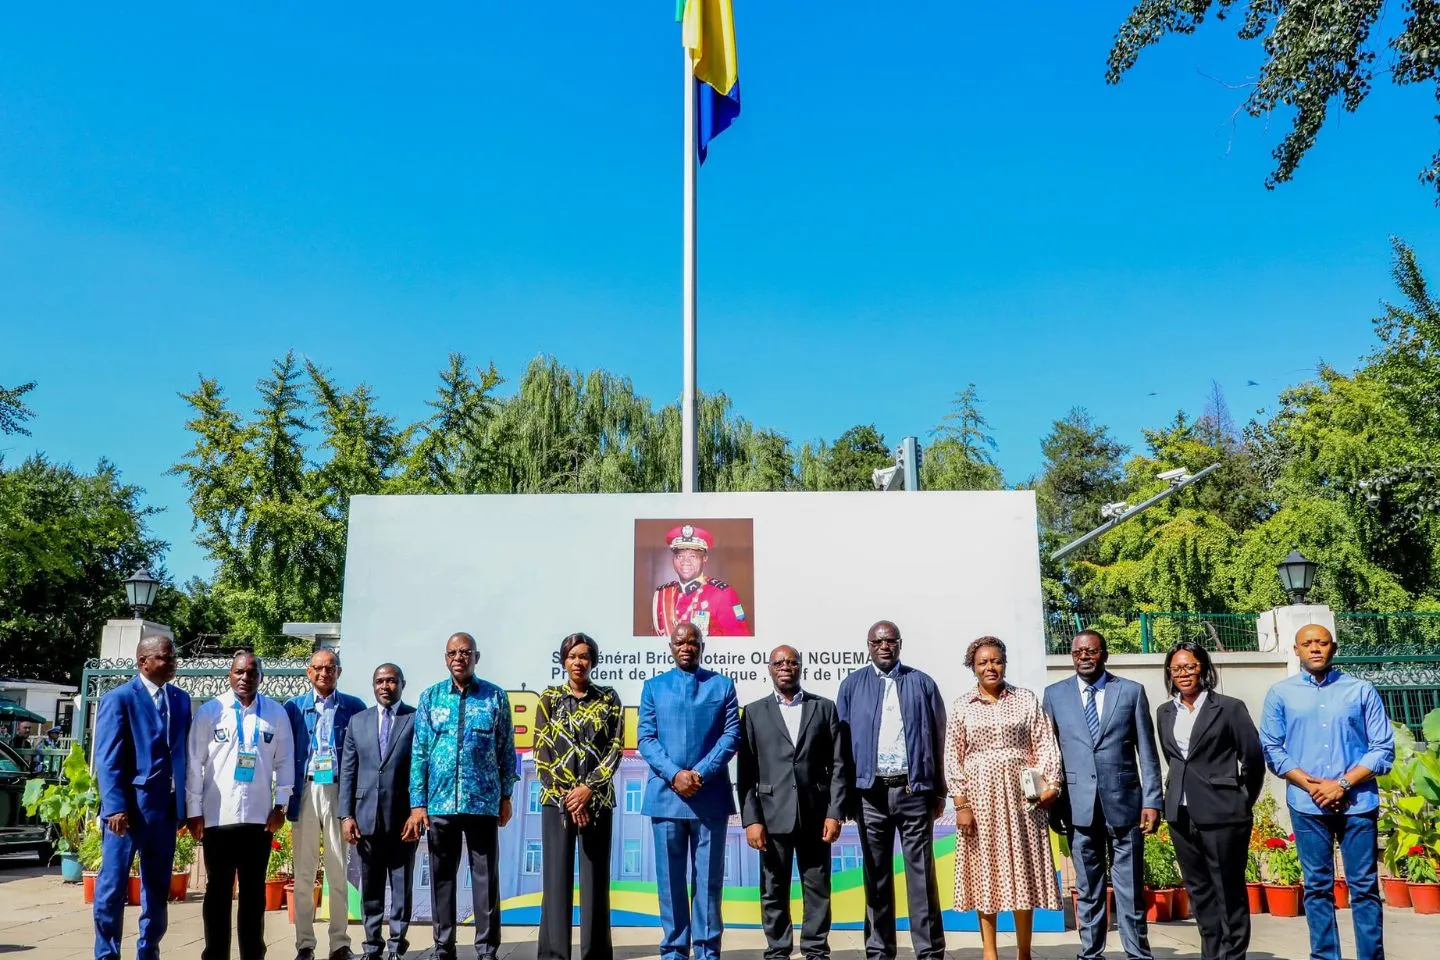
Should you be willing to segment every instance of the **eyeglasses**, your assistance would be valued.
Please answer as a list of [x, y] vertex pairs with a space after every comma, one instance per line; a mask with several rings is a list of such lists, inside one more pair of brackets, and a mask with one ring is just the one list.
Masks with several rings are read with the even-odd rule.
[[869, 645], [873, 647], [880, 647], [884, 646], [899, 647], [902, 638], [896, 637], [894, 638], [877, 638], [868, 640]]
[[770, 666], [777, 668], [784, 668], [786, 667], [795, 668], [800, 666], [800, 662], [795, 659], [783, 659], [781, 660], [774, 660], [770, 662]]
[[1174, 665], [1170, 669], [1171, 676], [1185, 676], [1199, 674], [1202, 668], [1199, 664]]
[[328, 674], [337, 672], [337, 668], [332, 665], [313, 665], [309, 668], [318, 674]]
[[462, 649], [458, 650], [447, 650], [445, 656], [447, 660], [472, 659], [475, 655], [475, 651], [468, 649]]

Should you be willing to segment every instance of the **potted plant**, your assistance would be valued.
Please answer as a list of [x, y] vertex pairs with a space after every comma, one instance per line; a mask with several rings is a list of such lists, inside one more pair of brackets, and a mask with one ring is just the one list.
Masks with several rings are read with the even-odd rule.
[[28, 780], [22, 798], [22, 804], [29, 815], [38, 816], [41, 821], [51, 825], [58, 837], [55, 849], [60, 856], [63, 882], [78, 883], [83, 882], [83, 871], [78, 860], [78, 849], [89, 821], [94, 818], [99, 806], [98, 787], [88, 768], [82, 748], [78, 743], [73, 745], [62, 766], [62, 780], [52, 784], [41, 778]]
[[93, 823], [87, 823], [86, 829], [76, 850], [76, 855], [81, 867], [83, 876], [83, 897], [85, 903], [93, 903], [95, 894], [95, 884], [102, 861], [102, 844], [103, 836], [99, 828]]
[[1259, 854], [1256, 850], [1252, 849], [1247, 852], [1246, 877], [1247, 893], [1249, 910], [1250, 914], [1261, 914], [1265, 912], [1265, 904], [1263, 886], [1261, 879], [1261, 863]]
[[169, 894], [169, 899], [173, 901], [183, 901], [187, 898], [191, 869], [196, 857], [196, 842], [187, 830], [177, 835], [174, 854]]
[[265, 887], [266, 911], [278, 911], [283, 906], [287, 891], [290, 887], [291, 875], [293, 869], [292, 858], [293, 852], [290, 829], [290, 825], [287, 821], [271, 838], [271, 849], [267, 867]]
[[1435, 851], [1420, 845], [1413, 846], [1407, 860], [1407, 870], [1408, 892], [1413, 908], [1417, 914], [1440, 914], [1440, 877], [1437, 877], [1437, 856]]
[[[1440, 707], [1429, 712], [1422, 722], [1422, 732], [1428, 744], [1421, 748], [1406, 726], [1395, 724], [1396, 759], [1390, 771], [1377, 779], [1382, 797], [1378, 827], [1386, 837], [1383, 858], [1389, 876], [1382, 880], [1387, 901], [1396, 906], [1410, 906], [1416, 888], [1424, 898], [1428, 889], [1410, 884], [1411, 870], [1428, 877], [1440, 855], [1440, 829], [1436, 822], [1440, 815]], [[1416, 856], [1431, 863], [1412, 864]]]
[[1167, 835], [1158, 832], [1144, 837], [1143, 860], [1146, 919], [1151, 922], [1169, 922], [1173, 917], [1174, 894], [1180, 883], [1181, 878], [1173, 846]]
[[1302, 871], [1297, 851], [1293, 845], [1293, 833], [1288, 839], [1272, 838], [1266, 842], [1267, 850], [1265, 868], [1267, 879], [1264, 888], [1267, 909], [1270, 914], [1282, 917], [1295, 917], [1300, 915], [1302, 885]]

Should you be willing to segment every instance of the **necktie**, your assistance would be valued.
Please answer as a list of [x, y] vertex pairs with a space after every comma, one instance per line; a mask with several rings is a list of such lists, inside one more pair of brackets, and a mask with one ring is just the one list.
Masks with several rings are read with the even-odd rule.
[[1101, 732], [1100, 721], [1096, 704], [1096, 688], [1092, 685], [1087, 685], [1085, 691], [1084, 714], [1094, 744], [1098, 745]]
[[166, 733], [168, 738], [168, 711], [167, 698], [163, 686], [157, 690], [154, 696], [154, 702], [162, 724], [162, 728]]
[[386, 708], [382, 712], [380, 730], [380, 745], [382, 757], [387, 750], [391, 732], [392, 714], [390, 709]]

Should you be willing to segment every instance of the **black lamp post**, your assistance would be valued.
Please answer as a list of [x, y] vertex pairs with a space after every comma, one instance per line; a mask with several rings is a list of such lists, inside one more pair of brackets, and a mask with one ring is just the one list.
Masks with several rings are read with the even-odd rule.
[[1307, 595], [1313, 585], [1318, 565], [1304, 557], [1297, 549], [1293, 549], [1289, 554], [1276, 568], [1284, 588], [1290, 596], [1292, 603], [1304, 603]]
[[143, 619], [146, 612], [152, 604], [160, 583], [142, 566], [133, 573], [124, 583], [128, 602], [134, 612], [135, 619]]

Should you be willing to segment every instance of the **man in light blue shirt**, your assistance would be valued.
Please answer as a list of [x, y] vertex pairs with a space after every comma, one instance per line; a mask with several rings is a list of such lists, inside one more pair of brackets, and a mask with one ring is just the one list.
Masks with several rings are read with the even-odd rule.
[[[639, 713], [637, 747], [650, 769], [641, 811], [651, 818], [655, 843], [657, 890], [662, 931], [660, 960], [688, 960], [693, 946], [695, 960], [718, 960], [722, 934], [721, 899], [725, 864], [728, 817], [737, 811], [727, 768], [740, 743], [739, 700], [732, 680], [699, 666], [703, 644], [699, 627], [687, 621], [673, 626], [669, 648], [676, 667], [644, 682]], [[687, 886], [693, 877], [693, 893]]]
[[1380, 697], [1371, 683], [1345, 675], [1331, 666], [1338, 647], [1328, 628], [1313, 623], [1298, 630], [1294, 649], [1302, 671], [1272, 686], [1265, 699], [1260, 732], [1269, 770], [1287, 781], [1287, 802], [1304, 876], [1304, 907], [1314, 960], [1341, 960], [1334, 897], [1334, 847], [1338, 842], [1349, 887], [1359, 960], [1384, 960], [1382, 910], [1377, 871], [1377, 824], [1379, 797], [1375, 777], [1388, 771], [1394, 760], [1394, 734]]

